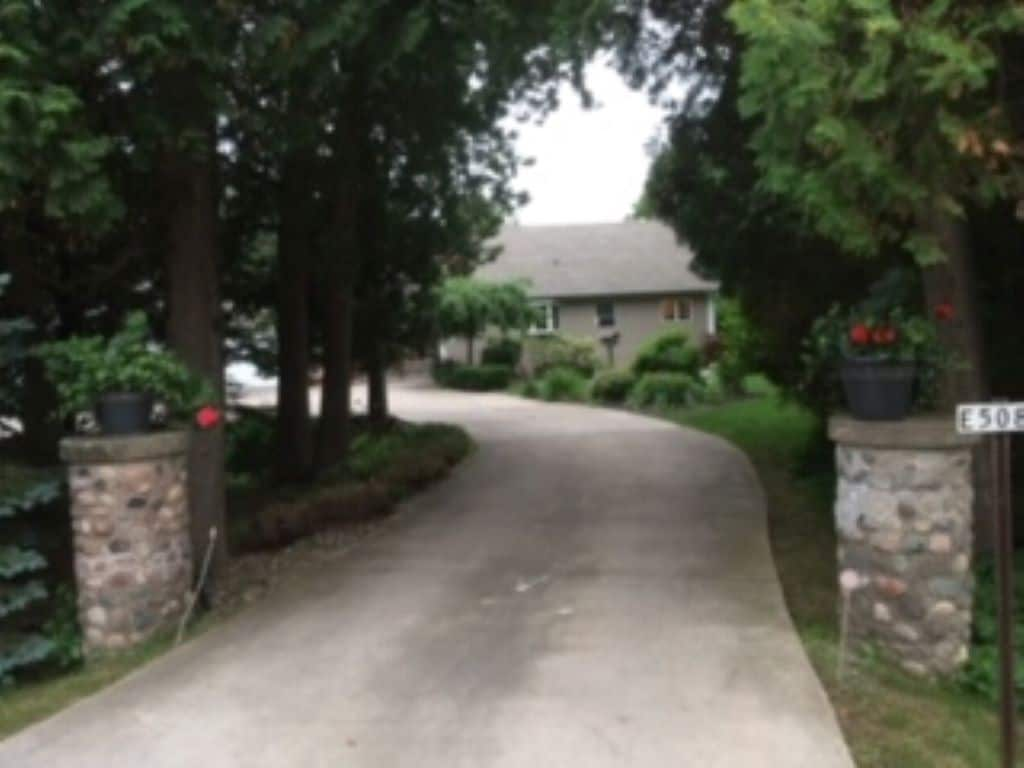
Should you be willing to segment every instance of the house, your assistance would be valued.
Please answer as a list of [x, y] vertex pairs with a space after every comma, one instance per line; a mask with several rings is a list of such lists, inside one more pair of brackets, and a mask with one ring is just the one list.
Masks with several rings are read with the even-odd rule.
[[[660, 222], [632, 220], [608, 225], [506, 226], [492, 244], [502, 247], [497, 259], [479, 267], [474, 276], [492, 282], [524, 280], [544, 317], [534, 333], [555, 332], [573, 338], [591, 338], [603, 346], [615, 366], [628, 366], [642, 342], [668, 327], [683, 327], [698, 346], [717, 331], [713, 298], [719, 286], [699, 276], [690, 268], [694, 255], [688, 246], [679, 242], [672, 230]], [[446, 345], [457, 354], [462, 352], [461, 345]]]

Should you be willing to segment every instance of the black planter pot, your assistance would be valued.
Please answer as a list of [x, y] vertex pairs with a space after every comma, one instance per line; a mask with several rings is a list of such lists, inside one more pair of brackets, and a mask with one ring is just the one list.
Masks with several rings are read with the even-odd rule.
[[905, 419], [909, 414], [912, 407], [916, 367], [913, 363], [852, 359], [846, 359], [841, 368], [841, 377], [848, 407], [854, 418], [867, 421], [895, 421]]
[[149, 394], [135, 393], [110, 393], [98, 397], [95, 409], [96, 418], [102, 432], [108, 435], [124, 435], [148, 432], [151, 427], [151, 416], [153, 399]]

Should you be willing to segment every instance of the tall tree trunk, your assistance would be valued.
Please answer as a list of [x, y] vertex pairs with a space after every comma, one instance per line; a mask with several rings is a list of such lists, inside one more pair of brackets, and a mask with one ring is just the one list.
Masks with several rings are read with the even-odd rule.
[[389, 415], [387, 383], [387, 359], [380, 333], [375, 324], [372, 335], [368, 342], [367, 357], [368, 414], [371, 425], [380, 427], [386, 425]]
[[309, 320], [310, 260], [310, 208], [312, 201], [306, 192], [308, 188], [307, 165], [294, 155], [286, 160], [283, 177], [278, 251], [279, 259], [277, 325], [278, 355], [278, 384], [275, 465], [277, 479], [286, 482], [298, 482], [308, 478], [312, 470], [313, 446], [309, 399], [310, 333]]
[[[167, 225], [165, 260], [168, 307], [167, 330], [169, 343], [191, 370], [205, 378], [213, 386], [218, 401], [223, 404], [223, 359], [218, 277], [218, 195], [213, 150], [203, 154], [187, 154], [174, 147], [167, 150], [161, 160], [160, 179]], [[226, 558], [225, 495], [225, 450], [223, 425], [209, 430], [192, 430], [188, 457], [191, 534], [194, 562], [198, 568], [210, 542], [210, 530], [216, 527], [217, 535], [211, 563], [213, 577]], [[211, 127], [208, 139], [212, 147], [213, 132]]]
[[347, 454], [351, 411], [350, 394], [352, 347], [353, 292], [351, 281], [345, 280], [340, 274], [333, 274], [326, 292], [325, 322], [323, 346], [324, 368], [322, 387], [320, 420], [317, 433], [316, 469], [322, 471], [343, 461]]
[[332, 242], [337, 250], [330, 254], [326, 275], [323, 347], [324, 363], [320, 420], [318, 429], [315, 461], [318, 472], [339, 463], [347, 456], [351, 410], [350, 393], [352, 358], [352, 328], [354, 312], [354, 287], [357, 263], [356, 244], [358, 240], [355, 233], [358, 196], [354, 184], [342, 182], [339, 186], [332, 218]]
[[[947, 261], [922, 271], [927, 307], [933, 317], [938, 305], [948, 302], [954, 307], [952, 320], [939, 323], [940, 339], [957, 360], [941, 382], [940, 403], [943, 412], [948, 413], [952, 425], [952, 412], [958, 402], [975, 402], [990, 397], [989, 379], [978, 307], [976, 284], [970, 244], [965, 223], [943, 211], [931, 211], [927, 218], [927, 225], [947, 254]], [[976, 550], [983, 551], [991, 549], [993, 543], [994, 513], [991, 491], [992, 468], [990, 452], [980, 447], [974, 451], [975, 485], [974, 533]]]

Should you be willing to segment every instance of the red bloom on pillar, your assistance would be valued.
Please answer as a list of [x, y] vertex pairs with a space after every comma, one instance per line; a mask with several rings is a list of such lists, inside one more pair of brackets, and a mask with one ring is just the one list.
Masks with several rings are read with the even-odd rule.
[[199, 409], [195, 416], [196, 425], [201, 429], [205, 430], [212, 429], [219, 425], [223, 419], [222, 412], [214, 406], [207, 405]]
[[936, 305], [934, 312], [936, 319], [946, 322], [951, 321], [955, 316], [955, 310], [951, 301], [945, 301]]

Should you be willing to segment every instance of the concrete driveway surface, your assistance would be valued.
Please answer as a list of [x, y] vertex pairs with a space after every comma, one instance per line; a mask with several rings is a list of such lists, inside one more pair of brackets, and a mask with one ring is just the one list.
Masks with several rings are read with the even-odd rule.
[[767, 544], [762, 496], [754, 473], [742, 454], [716, 439], [639, 416], [572, 405], [547, 405], [500, 395], [463, 395], [404, 384], [393, 390], [394, 410], [408, 419], [456, 421], [470, 429], [480, 448], [446, 481], [412, 500], [382, 531], [324, 569], [289, 582], [247, 611], [114, 686], [0, 744], [2, 768], [322, 767], [327, 768], [602, 768], [606, 766], [725, 768], [853, 766], [830, 707], [787, 616]]

